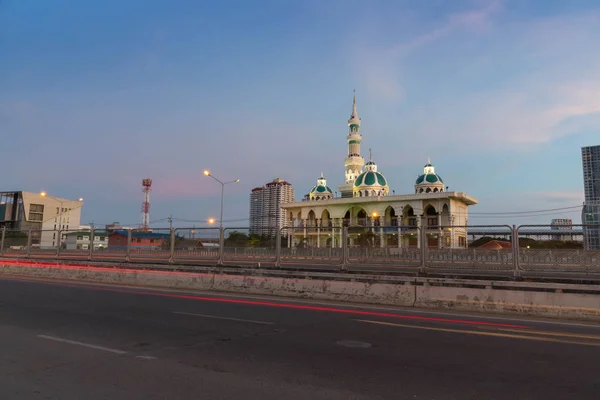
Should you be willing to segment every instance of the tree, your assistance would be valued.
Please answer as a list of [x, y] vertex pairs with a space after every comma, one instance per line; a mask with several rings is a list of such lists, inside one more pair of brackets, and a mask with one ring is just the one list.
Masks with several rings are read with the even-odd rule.
[[226, 247], [241, 247], [243, 248], [248, 247], [249, 243], [249, 236], [241, 232], [236, 231], [232, 231], [229, 235], [224, 241], [225, 248]]

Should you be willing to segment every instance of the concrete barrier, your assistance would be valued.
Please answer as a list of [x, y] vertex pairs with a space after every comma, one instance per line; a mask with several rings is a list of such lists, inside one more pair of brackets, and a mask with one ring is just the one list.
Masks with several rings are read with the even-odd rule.
[[[285, 296], [304, 298], [333, 300], [405, 306], [411, 306], [415, 303], [414, 286], [400, 283], [393, 284], [374, 282], [340, 281], [321, 279], [308, 279], [261, 276], [240, 276], [216, 274], [212, 290], [216, 291]], [[404, 278], [405, 282], [410, 284], [415, 278]]]
[[1, 262], [0, 275], [18, 276], [60, 280], [73, 280], [86, 282], [167, 288], [175, 288], [199, 290], [210, 290], [213, 284], [214, 274], [173, 272], [100, 267], [94, 267], [67, 265], [55, 263], [11, 263]]
[[293, 276], [291, 272], [253, 269], [246, 271], [246, 275], [233, 274], [240, 271], [220, 269], [216, 272], [208, 268], [202, 272], [183, 272], [147, 269], [134, 269], [93, 265], [78, 265], [55, 262], [12, 261], [0, 260], [0, 276], [17, 276], [59, 280], [72, 280], [97, 283], [131, 285], [136, 286], [269, 295], [387, 305], [483, 312], [600, 321], [600, 285], [588, 285], [516, 282], [457, 279], [366, 276], [357, 277], [349, 274], [315, 273], [304, 272], [299, 276]]
[[[538, 283], [474, 281], [468, 282], [450, 282], [437, 279], [423, 280], [423, 284], [416, 287], [416, 298], [415, 307], [443, 309], [451, 309], [467, 311], [477, 311], [489, 313], [514, 314], [543, 317], [571, 319], [596, 320], [600, 321], [600, 285], [544, 284]], [[454, 286], [444, 286], [449, 283]]]

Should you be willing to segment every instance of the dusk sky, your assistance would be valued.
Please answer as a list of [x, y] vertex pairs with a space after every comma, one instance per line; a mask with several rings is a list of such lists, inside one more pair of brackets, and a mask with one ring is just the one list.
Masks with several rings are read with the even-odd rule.
[[597, 0], [441, 1], [267, 0], [263, 1], [47, 0], [0, 0], [0, 138], [3, 170], [0, 190], [42, 191], [65, 198], [85, 197], [82, 222], [140, 224], [141, 180], [147, 176], [153, 179], [151, 221], [172, 216], [182, 220], [204, 221], [219, 214], [220, 185], [201, 174], [206, 167], [223, 180], [241, 179], [226, 189], [225, 220], [240, 220], [229, 225], [247, 226], [249, 190], [279, 176], [292, 183], [299, 201], [323, 171], [332, 189], [343, 181], [348, 119], [352, 108], [352, 90], [356, 90], [365, 158], [372, 146], [374, 159], [396, 194], [409, 194], [428, 157], [451, 190], [465, 192], [477, 198], [480, 204], [470, 209], [470, 224], [513, 224], [548, 223], [552, 218], [565, 217], [580, 223], [580, 209], [513, 215], [500, 214], [573, 207], [584, 202], [580, 146], [600, 144], [600, 4]]

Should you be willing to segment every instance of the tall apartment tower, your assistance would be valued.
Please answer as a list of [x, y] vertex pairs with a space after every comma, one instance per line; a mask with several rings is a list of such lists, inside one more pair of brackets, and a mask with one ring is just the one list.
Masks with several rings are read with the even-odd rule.
[[285, 219], [285, 211], [281, 208], [281, 204], [292, 202], [294, 201], [294, 190], [289, 182], [279, 178], [277, 178], [261, 187], [252, 189], [250, 197], [250, 233], [261, 235], [274, 235], [276, 230], [284, 227]]
[[582, 147], [582, 158], [584, 183], [585, 201], [582, 213], [582, 222], [584, 225], [584, 242], [586, 250], [600, 250], [600, 145], [594, 146]]

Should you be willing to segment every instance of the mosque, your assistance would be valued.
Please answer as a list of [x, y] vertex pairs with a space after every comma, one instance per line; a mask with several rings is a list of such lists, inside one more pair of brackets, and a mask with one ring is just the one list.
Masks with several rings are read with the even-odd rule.
[[[348, 238], [350, 246], [356, 244], [359, 236], [369, 231], [379, 236], [377, 245], [383, 247], [402, 247], [421, 246], [421, 236], [427, 239], [427, 246], [461, 248], [467, 245], [468, 206], [478, 204], [475, 198], [463, 192], [450, 191], [429, 160], [415, 182], [414, 193], [401, 195], [391, 194], [387, 180], [376, 164], [369, 148], [369, 159], [366, 163], [361, 154], [362, 135], [360, 131], [361, 121], [357, 113], [356, 100], [354, 95], [351, 117], [348, 121], [349, 131], [347, 138], [348, 154], [344, 161], [345, 179], [334, 194], [322, 173], [317, 183], [301, 201], [281, 204], [286, 216], [286, 227], [293, 228], [288, 230], [288, 243], [290, 247], [303, 243], [310, 247], [342, 247], [342, 227], [348, 227]], [[419, 234], [424, 228], [426, 235]]]

